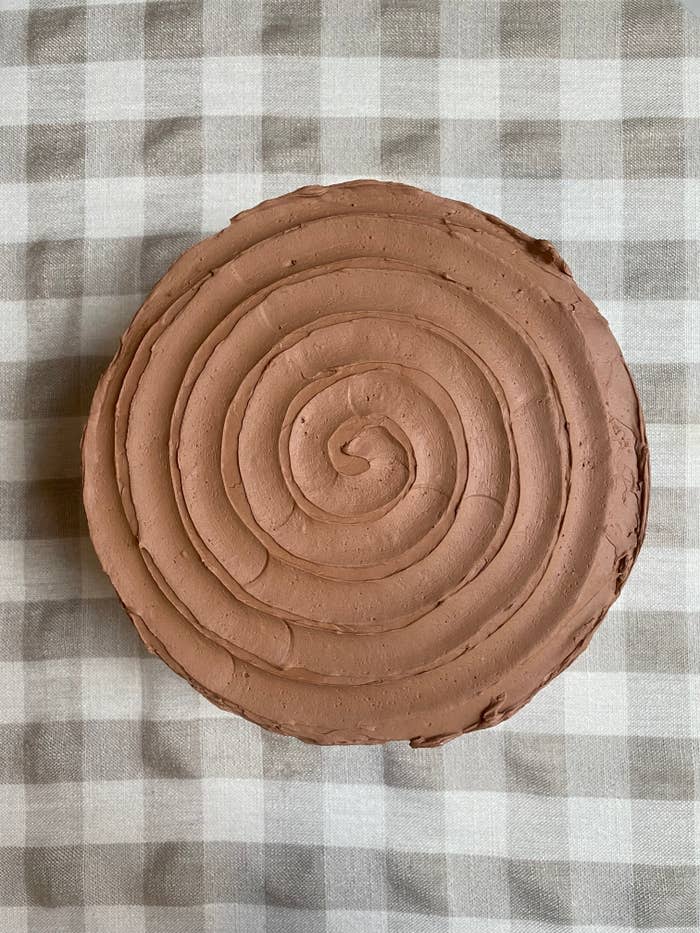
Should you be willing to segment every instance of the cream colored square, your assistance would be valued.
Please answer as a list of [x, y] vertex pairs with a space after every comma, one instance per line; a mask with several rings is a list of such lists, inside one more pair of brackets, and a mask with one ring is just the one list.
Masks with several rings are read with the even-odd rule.
[[81, 595], [83, 599], [114, 599], [115, 592], [110, 580], [100, 565], [92, 544], [89, 538], [81, 538], [80, 546]]
[[563, 240], [623, 240], [625, 235], [624, 218], [623, 188], [619, 181], [614, 179], [585, 179], [581, 180], [563, 179], [561, 183], [561, 214], [562, 236]]
[[22, 66], [0, 68], [0, 85], [2, 89], [1, 121], [5, 125], [26, 125], [28, 108], [27, 103], [27, 69]]
[[217, 232], [227, 226], [231, 217], [239, 211], [253, 207], [263, 199], [263, 179], [260, 173], [206, 174], [202, 180], [202, 227], [205, 232]]
[[150, 779], [144, 782], [143, 795], [145, 814], [150, 815], [157, 813], [168, 813], [168, 819], [148, 819], [147, 835], [150, 842], [196, 842], [202, 839], [203, 804], [202, 795], [202, 782], [197, 779], [179, 779]]
[[507, 816], [507, 798], [503, 793], [492, 793], [477, 791], [449, 791], [445, 793], [446, 852], [457, 855], [504, 857], [508, 855]]
[[144, 803], [143, 782], [138, 780], [90, 781], [82, 783], [83, 801], [83, 825], [84, 843], [89, 844], [118, 844], [141, 843], [144, 838]]
[[0, 601], [5, 602], [23, 602], [25, 598], [24, 571], [24, 542], [20, 540], [9, 540], [0, 541]]
[[253, 843], [265, 841], [264, 796], [264, 788], [262, 780], [247, 779], [207, 778], [201, 784], [201, 790], [203, 806], [203, 823], [201, 830], [206, 841], [246, 842]]
[[26, 812], [25, 789], [23, 784], [0, 784], [0, 813], [2, 817], [2, 827], [0, 831], [0, 846], [23, 846], [25, 841], [25, 824]]
[[142, 303], [143, 296], [139, 294], [121, 294], [117, 295], [84, 296], [82, 300], [81, 317], [81, 351], [86, 356], [113, 356], [118, 349], [121, 336]]
[[257, 56], [237, 56], [231, 57], [204, 58], [202, 62], [203, 104], [203, 114], [211, 116], [238, 115], [257, 115], [261, 113], [262, 103], [262, 59]]
[[87, 122], [100, 121], [133, 120], [143, 119], [144, 107], [144, 66], [142, 61], [111, 61], [89, 62], [85, 65], [85, 114]]
[[383, 785], [329, 783], [324, 786], [323, 793], [324, 843], [329, 846], [367, 848], [383, 848], [385, 840], [385, 802]]
[[[0, 420], [0, 482], [22, 482], [29, 478], [26, 474], [24, 436], [25, 423], [21, 421], [13, 420]], [[0, 563], [0, 598], [4, 598], [6, 584], [3, 575], [3, 567]], [[3, 547], [8, 548], [8, 542], [0, 542], [0, 554]]]
[[[83, 908], [85, 917], [85, 933], [146, 933], [145, 907], [138, 905], [131, 905], [97, 906], [88, 905]], [[107, 0], [89, 0], [91, 5], [96, 5]]]
[[502, 183], [500, 178], [494, 178], [482, 177], [474, 178], [458, 176], [442, 176], [439, 181], [439, 193], [444, 197], [473, 204], [483, 211], [497, 215], [501, 214], [502, 190]]
[[561, 675], [564, 691], [565, 733], [570, 734], [595, 735], [624, 735], [628, 732], [627, 709], [627, 692], [624, 672], [596, 672], [567, 670]]
[[[0, 362], [17, 362], [25, 360], [27, 355], [27, 313], [25, 301], [2, 301], [0, 305], [0, 320], [2, 324], [0, 331]], [[0, 456], [6, 453], [3, 451]]]
[[631, 813], [631, 805], [629, 799], [582, 797], [572, 797], [567, 800], [569, 830], [569, 856], [574, 861], [608, 862], [613, 852], [615, 862], [626, 863], [631, 862], [631, 838], [632, 834]]
[[141, 660], [137, 657], [109, 658], [84, 658], [81, 663], [82, 685], [82, 702], [84, 718], [94, 720], [135, 720], [141, 718]]
[[[24, 184], [1, 184], [0, 189], [0, 243], [6, 244], [13, 243], [24, 243], [28, 238], [28, 208], [27, 197], [28, 187]], [[4, 107], [4, 102], [0, 106], [0, 108]]]

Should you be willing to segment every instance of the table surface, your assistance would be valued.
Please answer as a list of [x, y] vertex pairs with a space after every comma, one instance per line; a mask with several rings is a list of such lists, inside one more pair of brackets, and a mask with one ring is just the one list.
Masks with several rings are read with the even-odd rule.
[[[0, 1], [0, 930], [10, 933], [254, 933], [258, 931], [551, 933], [558, 931], [698, 930], [700, 851], [700, 535], [699, 272], [697, 247], [700, 193], [700, 22], [679, 4], [662, 0], [352, 0], [73, 3]], [[356, 177], [394, 178], [468, 201], [556, 244], [612, 325], [638, 385], [647, 419], [654, 482], [647, 540], [628, 585], [584, 656], [510, 722], [431, 751], [388, 747], [321, 749], [269, 734], [210, 705], [143, 650], [92, 553], [80, 502], [79, 439], [95, 382], [145, 293], [180, 252], [241, 209], [302, 184]]]

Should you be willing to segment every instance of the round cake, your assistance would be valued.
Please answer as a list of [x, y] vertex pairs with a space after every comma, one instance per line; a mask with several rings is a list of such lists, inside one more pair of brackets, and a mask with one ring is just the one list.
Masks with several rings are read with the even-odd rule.
[[509, 717], [583, 650], [628, 576], [644, 535], [649, 484], [644, 424], [633, 383], [607, 323], [580, 289], [551, 243], [530, 237], [476, 208], [403, 185], [365, 180], [328, 187], [306, 187], [237, 215], [228, 228], [186, 252], [157, 284], [127, 330], [95, 393], [83, 443], [84, 501], [96, 553], [146, 646], [214, 703], [275, 731], [323, 744], [408, 741], [428, 747]]

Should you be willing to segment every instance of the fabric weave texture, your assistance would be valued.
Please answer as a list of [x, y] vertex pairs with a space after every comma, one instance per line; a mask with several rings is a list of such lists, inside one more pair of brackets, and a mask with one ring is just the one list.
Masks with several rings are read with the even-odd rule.
[[[681, 4], [665, 0], [200, 0], [130, 3], [0, 0], [0, 931], [11, 933], [508, 933], [696, 931], [700, 922], [700, 404], [698, 388], [700, 361], [700, 21]], [[81, 504], [79, 443], [93, 388], [144, 295], [181, 251], [258, 201], [305, 184], [355, 177], [392, 178], [465, 200], [557, 245], [578, 280], [610, 322], [642, 395], [650, 446], [652, 493], [647, 538], [632, 576], [586, 653], [510, 721], [433, 751], [404, 746], [323, 749], [275, 736], [213, 707], [144, 650], [92, 552]]]

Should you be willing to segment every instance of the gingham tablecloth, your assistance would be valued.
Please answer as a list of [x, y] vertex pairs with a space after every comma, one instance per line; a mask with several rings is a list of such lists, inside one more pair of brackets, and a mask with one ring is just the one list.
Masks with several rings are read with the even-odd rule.
[[[332, 0], [60, 4], [0, 0], [0, 925], [1, 933], [380, 933], [530, 933], [699, 929], [700, 531], [698, 224], [700, 217], [700, 21], [671, 0], [443, 0]], [[510, 722], [434, 751], [406, 747], [321, 749], [269, 734], [210, 705], [143, 650], [92, 553], [80, 502], [79, 440], [93, 387], [142, 297], [182, 249], [225, 224], [232, 213], [301, 184], [362, 176], [399, 178], [472, 203], [556, 244], [609, 320], [641, 390], [650, 440], [653, 488], [648, 538], [630, 582], [586, 654]]]

